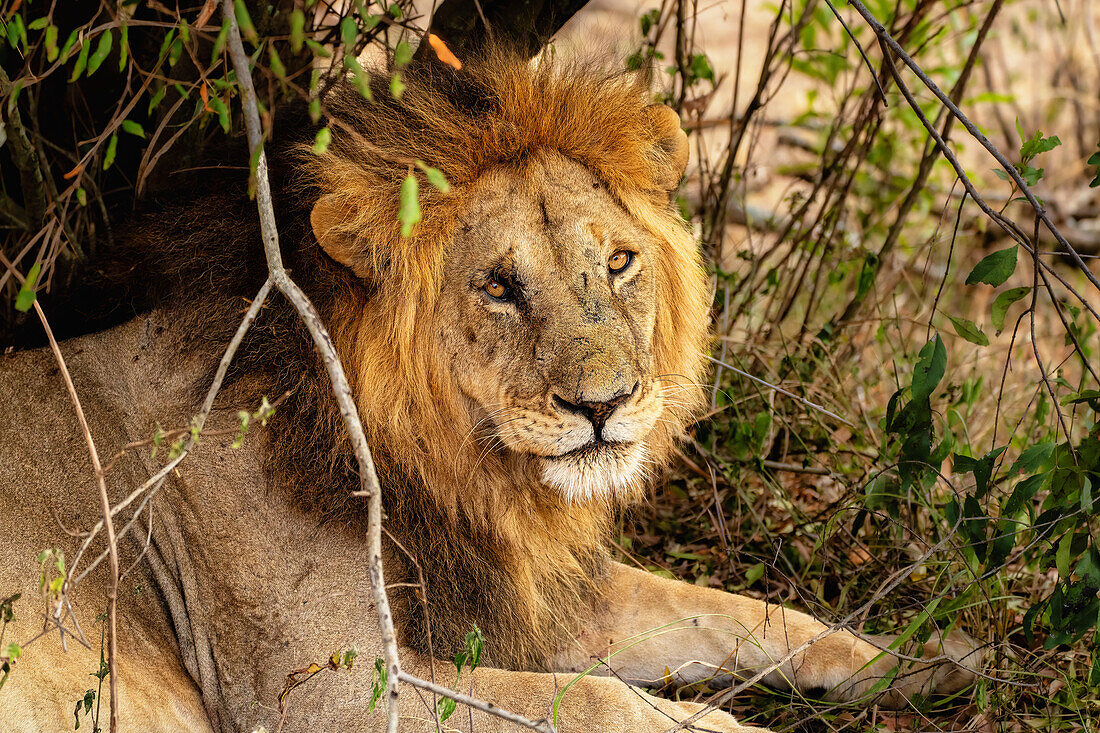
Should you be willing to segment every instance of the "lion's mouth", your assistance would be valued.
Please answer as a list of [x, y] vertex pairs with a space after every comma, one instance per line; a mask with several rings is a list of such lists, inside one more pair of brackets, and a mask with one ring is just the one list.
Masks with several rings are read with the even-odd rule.
[[567, 460], [574, 461], [593, 460], [591, 459], [622, 456], [628, 453], [633, 444], [619, 441], [594, 440], [567, 452], [555, 455], [545, 456], [547, 460], [556, 461]]

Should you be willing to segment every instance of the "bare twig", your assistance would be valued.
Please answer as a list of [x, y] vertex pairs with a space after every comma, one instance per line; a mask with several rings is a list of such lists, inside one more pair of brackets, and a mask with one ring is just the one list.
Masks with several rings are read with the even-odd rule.
[[228, 46], [241, 91], [245, 122], [251, 159], [256, 161], [256, 191], [263, 243], [271, 280], [293, 305], [309, 331], [325, 365], [359, 465], [361, 489], [356, 495], [367, 497], [369, 503], [367, 541], [369, 574], [380, 625], [387, 676], [388, 732], [396, 733], [398, 724], [398, 683], [401, 673], [393, 622], [384, 582], [381, 547], [381, 491], [372, 458], [345, 373], [330, 337], [313, 305], [287, 274], [282, 263], [265, 155], [263, 149], [263, 137], [248, 57], [244, 50], [232, 0], [223, 0], [222, 11], [229, 28]]
[[831, 411], [819, 405], [780, 387], [720, 360], [714, 358], [708, 355], [704, 355], [711, 361], [737, 374], [785, 395], [804, 405], [816, 410], [845, 424], [850, 426], [855, 427], [851, 422]]
[[[119, 565], [117, 543], [105, 481], [103, 468], [80, 401], [63, 356], [39, 302], [35, 300], [33, 306], [46, 334], [77, 416], [81, 431], [87, 445], [97, 483], [104, 525], [106, 529], [110, 568], [110, 583], [108, 589], [107, 664], [109, 672], [110, 704], [110, 732], [118, 733], [118, 691], [117, 680], [118, 674], [117, 659], [117, 595], [119, 576]], [[61, 609], [60, 602], [54, 616], [59, 617]]]
[[555, 733], [555, 729], [549, 720], [545, 719], [533, 721], [498, 707], [489, 702], [485, 702], [401, 671], [400, 680], [410, 685], [430, 691], [434, 694], [452, 699], [460, 703], [523, 727], [542, 733]]
[[[187, 440], [180, 449], [178, 455], [173, 458], [144, 483], [114, 507], [111, 512], [112, 517], [122, 511], [144, 494], [144, 500], [120, 534], [124, 536], [145, 507], [159, 490], [166, 479], [187, 456], [197, 443], [205, 425], [235, 354], [248, 330], [264, 304], [273, 282], [269, 278], [260, 288], [223, 354], [199, 412], [193, 419]], [[69, 586], [76, 585], [103, 560], [102, 554], [78, 575], [73, 576], [81, 558], [102, 526], [102, 520], [92, 528], [71, 564]]]
[[[107, 531], [108, 553], [111, 571], [110, 582], [108, 589], [108, 655], [107, 662], [110, 680], [110, 732], [117, 733], [118, 727], [117, 658], [117, 592], [119, 576], [119, 566], [117, 543], [105, 481], [105, 475], [94, 440], [87, 422], [80, 400], [63, 356], [39, 302], [35, 299], [33, 306], [46, 335], [77, 417], [80, 428], [88, 448], [97, 484], [104, 524]], [[62, 606], [68, 606], [68, 599], [63, 591], [53, 615], [58, 628], [62, 628], [61, 623]], [[0, 263], [18, 280], [22, 282], [24, 278], [0, 251]]]

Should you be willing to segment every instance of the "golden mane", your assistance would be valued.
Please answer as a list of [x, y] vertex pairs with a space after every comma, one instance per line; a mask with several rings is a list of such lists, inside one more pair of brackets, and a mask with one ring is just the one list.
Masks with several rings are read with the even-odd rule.
[[[621, 204], [663, 244], [656, 339], [658, 373], [684, 388], [674, 401], [683, 407], [656, 447], [659, 453], [682, 427], [698, 397], [694, 387], [703, 372], [706, 341], [706, 287], [694, 242], [680, 218], [653, 184], [653, 170], [664, 162], [648, 116], [649, 90], [645, 78], [639, 74], [611, 73], [545, 59], [532, 63], [502, 55], [469, 62], [461, 73], [436, 65], [405, 75], [406, 88], [399, 100], [379, 92], [372, 103], [348, 88], [335, 95], [330, 105], [337, 119], [327, 153], [305, 158], [309, 175], [323, 197], [347, 214], [339, 226], [358, 250], [350, 255], [354, 269], [373, 285], [370, 304], [347, 302], [336, 330], [355, 377], [360, 409], [377, 445], [384, 445], [396, 460], [432, 481], [437, 496], [451, 511], [466, 507], [474, 518], [484, 516], [500, 497], [469, 495], [455, 476], [468, 477], [482, 450], [465, 439], [466, 414], [434, 345], [433, 312], [443, 275], [443, 261], [448, 239], [467, 205], [465, 187], [494, 166], [520, 164], [538, 150], [554, 150], [594, 171]], [[445, 194], [424, 183], [420, 187], [423, 218], [408, 237], [401, 237], [397, 214], [398, 191], [414, 160], [441, 169], [453, 187]]]
[[[321, 200], [345, 214], [335, 228], [347, 243], [346, 262], [368, 286], [339, 299], [328, 319], [348, 370], [368, 437], [391, 484], [417, 484], [418, 490], [387, 491], [387, 512], [405, 534], [418, 534], [413, 553], [442, 541], [419, 525], [430, 521], [463, 527], [483, 543], [482, 551], [503, 563], [521, 597], [509, 600], [516, 616], [508, 626], [522, 625], [527, 643], [505, 655], [510, 663], [540, 666], [562, 620], [592, 602], [613, 507], [603, 502], [577, 506], [546, 490], [516, 462], [470, 438], [474, 425], [439, 350], [434, 320], [447, 242], [466, 206], [467, 185], [495, 166], [520, 164], [539, 150], [553, 150], [593, 170], [624, 208], [662, 243], [654, 341], [656, 373], [674, 390], [669, 414], [652, 440], [653, 455], [661, 462], [697, 404], [707, 342], [707, 285], [694, 241], [653, 173], [668, 162], [645, 109], [651, 103], [647, 80], [639, 74], [611, 73], [545, 59], [532, 63], [501, 55], [468, 62], [460, 73], [435, 64], [404, 73], [405, 92], [396, 100], [377, 82], [371, 102], [349, 87], [335, 92], [328, 103], [334, 117], [331, 145], [323, 155], [304, 154], [300, 159]], [[400, 185], [417, 160], [443, 171], [452, 188], [444, 194], [421, 181], [422, 221], [402, 238], [397, 215]], [[477, 546], [459, 554], [476, 564]], [[461, 639], [462, 627], [445, 631]], [[445, 625], [432, 614], [433, 628]]]

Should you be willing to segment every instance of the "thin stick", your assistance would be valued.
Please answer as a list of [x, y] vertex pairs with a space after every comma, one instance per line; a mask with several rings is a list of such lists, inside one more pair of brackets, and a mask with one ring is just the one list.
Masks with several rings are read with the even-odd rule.
[[780, 387], [713, 357], [706, 355], [709, 360], [737, 374], [767, 387], [793, 399], [826, 415], [838, 420], [851, 427], [855, 427], [853, 423], [819, 405], [797, 395]]
[[88, 448], [98, 486], [103, 522], [106, 529], [110, 570], [110, 582], [107, 594], [108, 599], [107, 660], [110, 694], [110, 733], [117, 733], [118, 726], [117, 655], [117, 595], [119, 575], [119, 564], [116, 538], [102, 465], [79, 398], [62, 354], [37, 298], [33, 304], [47, 337], [78, 419], [80, 428]]
[[400, 681], [429, 691], [437, 695], [452, 699], [460, 703], [523, 727], [542, 733], [556, 733], [554, 728], [550, 721], [546, 719], [532, 721], [519, 715], [500, 708], [491, 703], [479, 700], [464, 694], [405, 673], [400, 672]]
[[223, 0], [222, 12], [229, 28], [228, 47], [241, 91], [250, 156], [257, 163], [255, 184], [264, 250], [272, 281], [293, 305], [309, 331], [325, 365], [357, 458], [362, 489], [354, 495], [367, 497], [369, 502], [367, 540], [369, 574], [379, 620], [387, 675], [387, 723], [389, 733], [398, 733], [398, 683], [401, 673], [393, 622], [384, 582], [381, 547], [381, 491], [372, 458], [345, 373], [330, 337], [312, 303], [288, 276], [282, 264], [257, 103], [248, 57], [244, 50], [232, 0]]
[[[204, 426], [223, 383], [229, 367], [245, 335], [264, 304], [273, 282], [268, 278], [258, 291], [237, 330], [224, 351], [215, 374], [199, 412], [193, 419], [192, 428], [178, 455], [167, 463], [137, 489], [112, 508], [112, 517], [144, 494], [145, 498], [118, 536], [124, 536], [161, 487], [166, 479], [187, 456], [197, 443], [198, 436], [202, 435]], [[102, 554], [77, 576], [73, 577], [81, 558], [102, 526], [101, 520], [90, 531], [72, 563], [68, 585], [75, 586], [103, 560]]]

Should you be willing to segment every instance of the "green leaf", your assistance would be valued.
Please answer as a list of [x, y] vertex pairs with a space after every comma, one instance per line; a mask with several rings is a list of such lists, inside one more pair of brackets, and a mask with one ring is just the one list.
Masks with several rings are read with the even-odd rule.
[[1041, 180], [1045, 173], [1045, 168], [1035, 168], [1031, 166], [1024, 166], [1023, 170], [1020, 173], [1022, 178], [1029, 187], [1033, 187]]
[[373, 713], [376, 704], [385, 690], [387, 682], [387, 671], [382, 658], [376, 657], [372, 676], [373, 680], [371, 696], [368, 703], [368, 711]]
[[53, 62], [59, 57], [59, 50], [57, 46], [58, 29], [55, 25], [51, 25], [46, 28], [43, 40], [47, 53], [46, 57], [49, 62]]
[[989, 340], [982, 330], [971, 321], [967, 319], [948, 315], [949, 320], [952, 322], [954, 329], [959, 336], [972, 343], [982, 346], [989, 346]]
[[373, 97], [370, 86], [370, 77], [352, 54], [346, 54], [344, 58], [345, 66], [352, 71], [355, 86], [363, 98], [369, 101], [373, 101]]
[[1051, 471], [1031, 476], [1018, 483], [1012, 494], [1002, 507], [1001, 513], [1002, 517], [1012, 518], [1019, 514], [1035, 496], [1038, 492], [1046, 486], [1051, 479]]
[[402, 41], [399, 42], [394, 50], [394, 64], [399, 68], [403, 67], [411, 61], [413, 56], [413, 52], [409, 43]]
[[1087, 403], [1091, 403], [1100, 399], [1100, 390], [1094, 389], [1087, 389], [1068, 395], [1059, 402], [1064, 405]]
[[1072, 531], [1067, 531], [1061, 538], [1058, 544], [1056, 552], [1056, 566], [1060, 577], [1064, 579], [1069, 578], [1070, 574], [1070, 569], [1072, 542], [1074, 534]]
[[41, 262], [35, 262], [25, 279], [17, 294], [15, 302], [15, 308], [22, 312], [27, 312], [32, 306], [36, 298], [35, 288], [41, 269]]
[[132, 120], [122, 120], [121, 126], [124, 131], [130, 134], [137, 136], [141, 138], [145, 138], [145, 133], [142, 125]]
[[991, 321], [998, 334], [1003, 330], [1006, 316], [1008, 308], [1014, 303], [1028, 295], [1032, 289], [1031, 287], [1019, 287], [1007, 290], [999, 294], [992, 304], [992, 310]]
[[1056, 444], [1052, 442], [1043, 442], [1031, 446], [1023, 451], [1012, 465], [1008, 472], [1009, 477], [1019, 474], [1034, 474], [1052, 457]]
[[1022, 159], [1025, 163], [1040, 154], [1047, 152], [1061, 145], [1060, 139], [1056, 136], [1044, 137], [1041, 131], [1037, 131], [1033, 137], [1022, 144], [1020, 151]]
[[[1095, 152], [1086, 160], [1087, 165], [1096, 166], [1100, 169], [1100, 152]], [[1100, 170], [1098, 170], [1096, 176], [1089, 184], [1090, 187], [1100, 187]]]
[[349, 15], [343, 18], [340, 24], [341, 38], [343, 44], [349, 52], [354, 48], [358, 35], [358, 27], [353, 17]]
[[316, 133], [315, 140], [312, 150], [315, 154], [320, 155], [324, 154], [327, 150], [331, 141], [331, 132], [328, 126], [322, 128]]
[[102, 169], [106, 171], [112, 166], [116, 156], [118, 137], [117, 133], [113, 133], [110, 138], [107, 145], [102, 166]]
[[[176, 33], [176, 29], [172, 28], [165, 36], [160, 45], [157, 57], [158, 61], [164, 59], [168, 52], [175, 38]], [[215, 51], [220, 54], [219, 43], [224, 44], [225, 40], [221, 39], [220, 33], [218, 38], [215, 42]], [[226, 38], [228, 38], [228, 21], [225, 20]], [[216, 53], [211, 63], [218, 57]]]
[[125, 70], [128, 58], [128, 27], [124, 22], [120, 29], [120, 40], [119, 45], [120, 55], [118, 68], [119, 72], [123, 72]]
[[956, 472], [971, 473], [975, 476], [975, 493], [979, 499], [988, 491], [996, 459], [1006, 450], [1007, 446], [1003, 446], [985, 454], [982, 458], [978, 459], [958, 454], [953, 455], [953, 464]]
[[437, 704], [437, 713], [440, 721], [446, 721], [454, 712], [456, 708], [456, 701], [452, 698], [441, 696]]
[[404, 180], [400, 189], [400, 205], [398, 217], [401, 224], [401, 236], [406, 237], [410, 236], [413, 228], [421, 219], [421, 212], [419, 204], [418, 185], [416, 177], [410, 174]]
[[443, 173], [437, 169], [427, 165], [422, 161], [417, 160], [416, 165], [424, 172], [429, 183], [440, 192], [447, 193], [450, 191], [450, 185]]
[[688, 551], [665, 550], [667, 555], [674, 558], [687, 560], [702, 561], [707, 559], [706, 556], [696, 553]]
[[14, 642], [10, 642], [5, 648], [4, 655], [10, 663], [16, 660], [22, 655], [22, 649], [18, 643]]
[[305, 15], [301, 9], [295, 8], [292, 12], [290, 18], [290, 41], [292, 51], [296, 54], [300, 52], [304, 41]]
[[286, 69], [277, 52], [274, 44], [268, 46], [270, 63], [270, 68], [277, 78], [282, 79], [286, 79]]
[[86, 67], [90, 50], [90, 44], [87, 40], [83, 40], [80, 50], [76, 60], [72, 74], [69, 79], [70, 83], [76, 81], [84, 71]]
[[[211, 64], [214, 64], [223, 53], [225, 46], [228, 41], [230, 26], [228, 18], [223, 18], [222, 25], [216, 38], [212, 49], [211, 58]], [[167, 45], [166, 44], [162, 46], [162, 55]]]
[[756, 583], [764, 574], [766, 567], [764, 563], [756, 563], [745, 572], [745, 581], [746, 587], [750, 586]]
[[247, 38], [253, 45], [258, 44], [258, 36], [245, 4], [243, 0], [234, 0], [234, 13], [240, 30], [243, 36]]
[[221, 98], [215, 95], [211, 95], [208, 100], [208, 104], [214, 110], [218, 116], [220, 125], [225, 133], [229, 133], [231, 128], [231, 122], [230, 113], [228, 107]]
[[403, 83], [400, 73], [395, 72], [391, 79], [390, 88], [390, 92], [394, 99], [399, 99], [403, 93], [405, 86]]
[[705, 54], [694, 54], [691, 59], [691, 73], [694, 79], [707, 79], [713, 84], [715, 80], [714, 72], [709, 60]]
[[71, 31], [60, 51], [59, 57], [63, 63], [67, 62], [72, 48], [79, 39], [79, 28]]
[[475, 670], [479, 664], [484, 642], [482, 632], [475, 623], [472, 630], [466, 634], [465, 641], [465, 650], [471, 672]]
[[918, 362], [914, 369], [912, 380], [912, 394], [914, 400], [923, 400], [929, 398], [944, 375], [946, 367], [946, 350], [938, 333], [934, 339], [926, 344], [920, 351]]
[[87, 74], [89, 76], [93, 75], [110, 53], [113, 43], [113, 34], [111, 29], [109, 29], [101, 35], [99, 41], [95, 50], [88, 59]]
[[997, 287], [1004, 283], [1013, 273], [1016, 267], [1018, 245], [992, 253], [981, 260], [974, 268], [966, 279], [965, 284], [985, 283]]
[[27, 24], [27, 28], [30, 30], [40, 30], [46, 27], [49, 23], [49, 16], [43, 16]]
[[323, 58], [328, 59], [332, 57], [332, 53], [321, 44], [310, 38], [305, 39], [305, 44], [311, 51], [315, 58]]
[[21, 15], [16, 14], [8, 19], [6, 27], [7, 36], [10, 44], [13, 48], [18, 50], [20, 44], [23, 48], [25, 53], [27, 46], [27, 30], [22, 19]]
[[176, 38], [172, 43], [169, 50], [168, 61], [170, 67], [174, 67], [182, 55], [183, 47], [183, 42], [181, 38]]
[[161, 86], [153, 95], [147, 107], [147, 114], [151, 114], [156, 107], [158, 106], [165, 96], [168, 86]]

